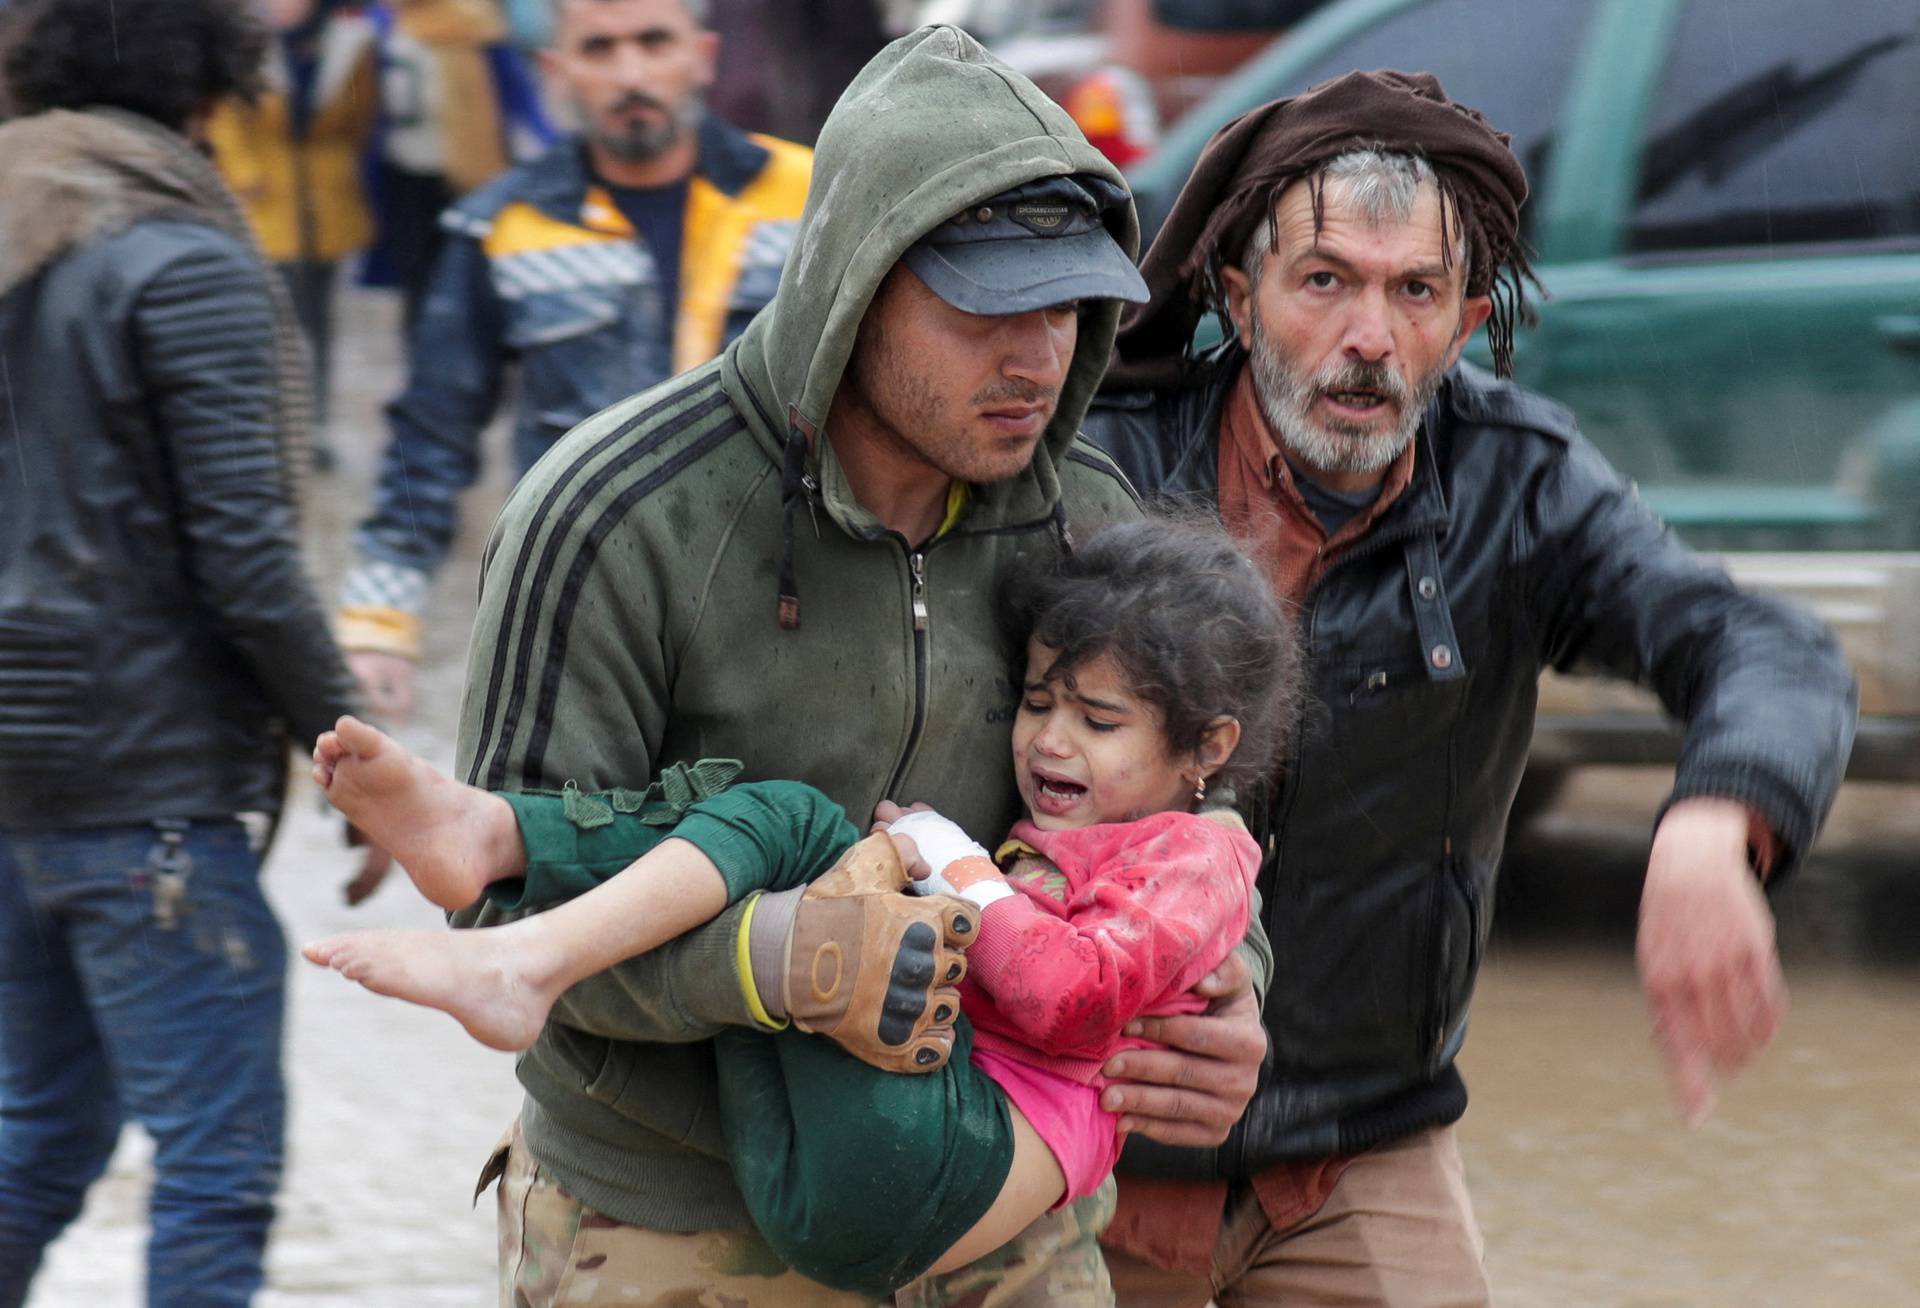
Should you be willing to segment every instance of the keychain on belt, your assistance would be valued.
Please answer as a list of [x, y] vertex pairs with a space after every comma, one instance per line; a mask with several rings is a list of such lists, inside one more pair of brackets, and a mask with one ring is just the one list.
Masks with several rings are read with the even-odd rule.
[[148, 864], [152, 872], [156, 923], [163, 930], [173, 929], [177, 924], [185, 904], [192, 859], [183, 841], [189, 824], [178, 820], [155, 821], [160, 841], [149, 855]]

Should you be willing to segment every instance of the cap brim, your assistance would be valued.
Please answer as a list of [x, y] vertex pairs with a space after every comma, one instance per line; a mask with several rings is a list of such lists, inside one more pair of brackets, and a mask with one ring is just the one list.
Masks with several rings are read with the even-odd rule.
[[1085, 299], [1114, 299], [1141, 304], [1150, 297], [1139, 271], [1105, 230], [1094, 230], [1071, 236], [995, 240], [943, 245], [913, 245], [902, 258], [909, 268], [946, 302], [966, 312], [985, 315], [1014, 314]]

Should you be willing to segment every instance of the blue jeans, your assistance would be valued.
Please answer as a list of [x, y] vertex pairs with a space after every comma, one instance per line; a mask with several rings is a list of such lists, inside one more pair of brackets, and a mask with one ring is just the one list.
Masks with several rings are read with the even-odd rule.
[[247, 1304], [263, 1280], [262, 1257], [281, 1171], [285, 1096], [280, 1068], [286, 955], [283, 933], [259, 890], [259, 863], [237, 821], [196, 821], [39, 833], [0, 832], [0, 1308], [18, 1308], [47, 1245], [79, 1214], [87, 1188], [104, 1171], [124, 1119], [141, 1123], [155, 1144], [147, 1288], [153, 1308], [218, 1308]]

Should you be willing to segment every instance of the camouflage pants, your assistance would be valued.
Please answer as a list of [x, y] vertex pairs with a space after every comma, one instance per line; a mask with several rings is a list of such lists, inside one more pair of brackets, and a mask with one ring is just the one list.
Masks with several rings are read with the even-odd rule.
[[[867, 1297], [834, 1290], [784, 1267], [758, 1233], [730, 1231], [670, 1233], [623, 1224], [587, 1208], [544, 1173], [532, 1157], [516, 1122], [483, 1171], [482, 1186], [498, 1175], [500, 1308], [873, 1308]], [[896, 1296], [897, 1308], [1109, 1308], [1115, 1302], [1096, 1238], [1113, 1215], [1115, 1188], [1111, 1179], [1094, 1194], [1063, 1211], [1047, 1214], [998, 1251], [964, 1268], [906, 1286]]]
[[896, 1308], [1070, 1308], [1112, 1308], [1116, 1301], [1097, 1238], [1115, 1214], [1116, 1184], [1110, 1176], [1098, 1190], [1067, 1208], [1041, 1217], [1000, 1249], [958, 1270], [912, 1283], [896, 1293]]
[[491, 1175], [499, 1175], [498, 1206], [500, 1308], [784, 1308], [876, 1308], [871, 1299], [826, 1288], [785, 1267], [757, 1233], [736, 1231], [662, 1232], [624, 1224], [593, 1211], [558, 1185], [533, 1159], [517, 1121], [481, 1176], [483, 1187]]

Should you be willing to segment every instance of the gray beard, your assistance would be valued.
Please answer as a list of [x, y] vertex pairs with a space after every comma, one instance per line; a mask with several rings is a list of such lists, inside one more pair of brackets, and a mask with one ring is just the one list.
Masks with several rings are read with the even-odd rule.
[[[1310, 378], [1295, 377], [1265, 337], [1257, 310], [1251, 308], [1252, 334], [1249, 350], [1257, 400], [1270, 429], [1283, 449], [1306, 468], [1330, 474], [1368, 474], [1390, 467], [1410, 445], [1426, 409], [1445, 377], [1444, 361], [1410, 387], [1387, 365], [1358, 363], [1328, 366]], [[1397, 404], [1400, 421], [1387, 432], [1334, 419], [1317, 420], [1310, 414], [1315, 401], [1326, 392], [1360, 388], [1378, 393]]]

